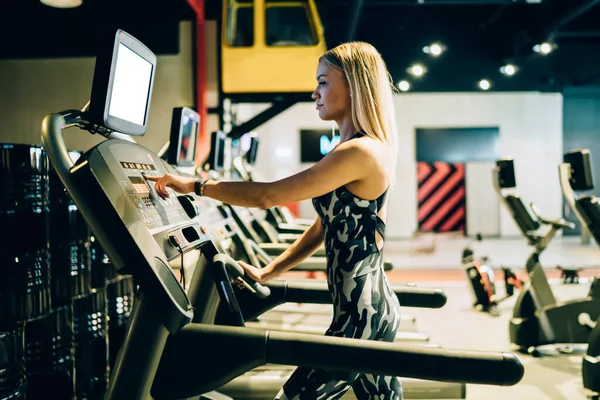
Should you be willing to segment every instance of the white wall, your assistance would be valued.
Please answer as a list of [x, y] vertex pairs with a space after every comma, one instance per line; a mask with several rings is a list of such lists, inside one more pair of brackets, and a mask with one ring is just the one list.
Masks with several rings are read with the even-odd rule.
[[[40, 131], [41, 121], [48, 113], [83, 107], [89, 99], [94, 70], [95, 58], [83, 58], [7, 60], [0, 61], [0, 107], [2, 114], [0, 121], [0, 142], [12, 143], [41, 144]], [[191, 22], [182, 22], [180, 26], [180, 51], [178, 55], [158, 56], [156, 75], [150, 112], [148, 129], [145, 136], [136, 138], [138, 142], [154, 151], [158, 151], [169, 137], [172, 109], [179, 106], [189, 106], [194, 104], [193, 94], [192, 47], [191, 35], [192, 27]], [[78, 129], [66, 132], [65, 140], [69, 149], [87, 149], [101, 139]]]
[[[386, 233], [388, 238], [408, 238], [417, 230], [415, 128], [499, 126], [501, 156], [514, 156], [518, 191], [526, 202], [535, 202], [543, 214], [549, 217], [560, 217], [562, 200], [556, 169], [562, 158], [562, 95], [554, 93], [452, 93], [448, 94], [404, 94], [396, 97], [396, 111], [399, 130], [399, 157], [396, 189], [389, 195], [388, 226]], [[331, 128], [330, 122], [320, 121], [312, 103], [299, 103], [257, 129], [261, 139], [256, 168], [257, 172], [266, 180], [278, 179], [300, 171], [308, 166], [299, 163], [299, 129]], [[509, 214], [502, 208], [500, 214], [500, 236], [518, 236], [519, 232]], [[238, 113], [242, 122], [254, 114], [265, 105], [242, 105]], [[315, 215], [310, 203], [305, 201], [301, 206], [302, 217], [312, 219]]]
[[493, 186], [493, 182], [491, 178], [493, 170], [495, 166], [495, 162], [465, 162], [466, 216], [466, 232], [470, 237], [480, 232], [483, 237], [498, 237], [500, 234], [500, 215], [501, 207], [503, 207]]
[[[557, 168], [562, 159], [562, 98], [561, 94], [525, 93], [473, 93], [469, 94], [412, 94], [398, 97], [396, 104], [397, 116], [401, 140], [398, 170], [398, 188], [390, 198], [391, 204], [407, 204], [400, 207], [391, 207], [389, 223], [394, 236], [409, 236], [416, 228], [416, 197], [415, 128], [495, 126], [500, 127], [500, 155], [514, 157], [518, 190], [524, 200], [536, 203], [544, 214], [552, 217], [561, 215], [562, 198], [558, 181]], [[502, 207], [500, 218], [500, 236], [519, 236], [519, 231], [509, 214]]]

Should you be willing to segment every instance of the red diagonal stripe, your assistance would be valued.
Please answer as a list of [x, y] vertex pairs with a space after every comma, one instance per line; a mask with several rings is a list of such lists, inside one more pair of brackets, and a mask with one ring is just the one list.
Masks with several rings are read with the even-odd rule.
[[418, 174], [418, 181], [419, 185], [431, 172], [432, 168], [428, 163], [424, 162], [420, 162], [417, 164]]
[[448, 214], [461, 200], [464, 200], [465, 192], [464, 187], [459, 187], [449, 198], [438, 206], [433, 213], [426, 218], [422, 223], [423, 228], [429, 230], [433, 230]]
[[422, 229], [426, 231], [431, 231], [447, 214], [455, 205], [463, 199], [465, 194], [464, 187], [460, 187], [447, 201], [441, 204], [434, 213], [422, 224]]
[[443, 183], [427, 200], [424, 204], [419, 207], [418, 212], [418, 219], [419, 221], [423, 219], [435, 209], [438, 205], [448, 194], [456, 185], [459, 182], [464, 178], [464, 164], [458, 164], [454, 166], [458, 169], [445, 181]]
[[429, 194], [440, 182], [444, 180], [449, 173], [451, 168], [448, 164], [439, 162], [434, 163], [434, 167], [436, 170], [431, 178], [424, 183], [418, 190], [418, 201], [420, 202], [429, 195]]
[[[457, 209], [453, 215], [454, 216], [450, 217], [439, 229], [442, 233], [448, 231], [465, 216], [465, 209], [466, 208], [462, 207], [458, 209]], [[461, 230], [463, 229], [458, 229]]]

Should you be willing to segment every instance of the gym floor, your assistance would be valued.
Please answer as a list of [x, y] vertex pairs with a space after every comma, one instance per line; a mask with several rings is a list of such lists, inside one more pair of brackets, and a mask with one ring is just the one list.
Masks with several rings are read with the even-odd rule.
[[[460, 257], [462, 250], [469, 240], [460, 236], [448, 235], [436, 235], [434, 239], [430, 236], [425, 235], [411, 241], [389, 241], [386, 245], [385, 256], [393, 261], [395, 269], [388, 275], [393, 282], [414, 282], [421, 286], [438, 287], [446, 292], [448, 300], [444, 308], [436, 310], [405, 308], [404, 314], [416, 317], [417, 330], [429, 335], [432, 343], [438, 344], [445, 348], [490, 351], [515, 351], [509, 341], [508, 327], [516, 295], [499, 304], [500, 314], [497, 318], [471, 308], [472, 299], [465, 276], [460, 267]], [[524, 379], [513, 387], [500, 387], [480, 385], [467, 385], [467, 400], [587, 400], [581, 378], [581, 362], [586, 347], [581, 346], [566, 354], [552, 347], [545, 348], [540, 358], [519, 354], [526, 369]], [[557, 299], [564, 300], [584, 296], [589, 288], [589, 278], [600, 274], [600, 250], [595, 243], [582, 244], [579, 237], [560, 237], [554, 239], [542, 255], [541, 260]], [[495, 267], [508, 266], [519, 275], [531, 250], [523, 238], [508, 239], [486, 239], [473, 247], [477, 256], [488, 256]], [[585, 268], [580, 273], [581, 280], [580, 284], [563, 284], [557, 266]], [[504, 285], [497, 281], [497, 293], [504, 294]], [[292, 272], [291, 276], [304, 274]], [[502, 280], [501, 275], [497, 273], [496, 278]]]

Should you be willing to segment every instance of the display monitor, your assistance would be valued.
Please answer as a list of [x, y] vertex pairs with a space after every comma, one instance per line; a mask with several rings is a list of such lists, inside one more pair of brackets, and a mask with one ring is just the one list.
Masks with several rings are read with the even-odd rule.
[[592, 190], [594, 187], [593, 165], [589, 149], [578, 149], [566, 153], [563, 158], [564, 162], [570, 164], [571, 168], [571, 174], [569, 180], [572, 189], [576, 191], [583, 191]]
[[211, 146], [209, 155], [208, 159], [208, 163], [211, 169], [215, 171], [220, 172], [224, 171], [225, 157], [225, 151], [226, 135], [222, 132], [216, 131], [211, 133]]
[[170, 142], [168, 151], [167, 160], [171, 165], [175, 165], [179, 167], [187, 167], [195, 165], [196, 147], [200, 123], [200, 118], [199, 114], [190, 108], [186, 107], [179, 107], [173, 109], [171, 124]]
[[496, 161], [496, 165], [498, 169], [498, 180], [500, 188], [512, 188], [516, 187], [516, 180], [514, 168], [514, 162], [512, 158], [507, 158], [505, 159], [501, 159]]
[[249, 147], [245, 154], [245, 157], [248, 164], [253, 165], [256, 163], [257, 153], [259, 141], [258, 137], [255, 133], [250, 135], [250, 140]]
[[115, 131], [130, 135], [140, 136], [145, 134], [147, 125], [157, 59], [154, 53], [138, 40], [123, 30], [117, 30], [115, 35], [99, 46], [94, 73], [88, 115], [91, 123]]

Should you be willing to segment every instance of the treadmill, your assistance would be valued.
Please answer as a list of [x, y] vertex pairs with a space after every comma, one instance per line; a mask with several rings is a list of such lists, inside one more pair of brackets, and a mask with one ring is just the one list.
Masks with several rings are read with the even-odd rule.
[[[152, 185], [141, 173], [160, 175], [174, 170], [154, 153], [131, 141], [126, 135], [143, 135], [146, 129], [157, 57], [138, 40], [120, 29], [102, 44], [97, 57], [90, 103], [81, 110], [68, 110], [47, 115], [42, 122], [42, 140], [50, 162], [102, 246], [120, 272], [131, 274], [139, 285], [125, 339], [112, 370], [105, 399], [167, 399], [193, 397], [224, 398], [211, 392], [246, 372], [267, 363], [320, 368], [442, 381], [497, 385], [515, 385], [523, 378], [524, 370], [520, 359], [512, 353], [463, 351], [400, 345], [391, 343], [244, 328], [243, 319], [231, 283], [231, 275], [240, 276], [244, 271], [230, 258], [218, 253], [198, 223], [189, 218], [171, 190], [169, 199], [163, 200], [155, 195]], [[74, 165], [70, 158], [62, 135], [63, 130], [76, 127], [109, 138], [85, 152]], [[198, 251], [199, 258], [189, 286], [179, 282], [169, 263], [188, 251]], [[212, 324], [210, 312], [221, 298], [229, 310], [229, 326]], [[259, 297], [267, 296], [270, 289], [243, 276], [249, 290]]]

